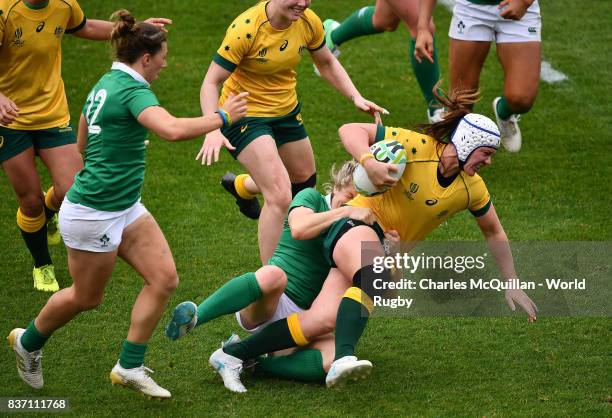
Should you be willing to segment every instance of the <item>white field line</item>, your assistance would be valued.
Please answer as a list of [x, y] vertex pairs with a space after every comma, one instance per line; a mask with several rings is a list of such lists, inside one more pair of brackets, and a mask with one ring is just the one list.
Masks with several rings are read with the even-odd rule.
[[[542, 60], [541, 67], [540, 78], [544, 81], [550, 84], [563, 81], [569, 79], [566, 75], [560, 71], [555, 69], [548, 61]], [[453, 8], [456, 0], [440, 0], [439, 3], [448, 9], [452, 13]]]

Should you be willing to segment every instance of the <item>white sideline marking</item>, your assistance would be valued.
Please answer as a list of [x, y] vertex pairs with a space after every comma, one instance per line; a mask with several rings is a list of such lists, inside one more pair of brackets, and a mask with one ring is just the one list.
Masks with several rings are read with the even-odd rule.
[[[549, 62], [542, 60], [541, 65], [540, 79], [550, 84], [559, 82], [569, 79], [566, 75], [560, 71], [553, 68]], [[452, 13], [453, 8], [455, 4], [455, 0], [440, 0], [439, 3], [448, 9]]]

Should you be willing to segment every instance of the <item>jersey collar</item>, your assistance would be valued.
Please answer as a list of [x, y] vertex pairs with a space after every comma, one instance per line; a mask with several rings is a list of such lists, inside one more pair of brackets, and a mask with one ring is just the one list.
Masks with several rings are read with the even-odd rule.
[[147, 87], [151, 85], [146, 81], [142, 75], [127, 65], [121, 62], [115, 61], [112, 65], [111, 70], [117, 70], [122, 71], [128, 74], [137, 81], [144, 83]]
[[325, 201], [330, 209], [331, 209], [332, 205], [332, 201], [331, 203], [332, 197], [332, 193], [331, 193], [324, 196]]

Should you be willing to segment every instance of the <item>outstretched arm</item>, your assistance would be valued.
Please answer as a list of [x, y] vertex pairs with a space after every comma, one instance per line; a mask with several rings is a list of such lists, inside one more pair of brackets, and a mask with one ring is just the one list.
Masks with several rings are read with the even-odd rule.
[[[476, 218], [477, 223], [481, 230], [489, 248], [497, 264], [503, 278], [509, 281], [513, 279], [518, 286], [518, 280], [508, 239], [496, 213], [495, 209], [492, 204], [486, 214]], [[518, 303], [525, 311], [528, 314], [530, 322], [536, 319], [537, 306], [527, 295], [522, 289], [508, 289], [505, 294], [506, 300], [511, 310], [515, 311], [515, 303]]]
[[[110, 38], [114, 23], [112, 22], [94, 19], [87, 19], [85, 24], [82, 28], [72, 34], [78, 37], [91, 40], [109, 40]], [[165, 30], [165, 26], [172, 23], [171, 19], [163, 18], [148, 18], [145, 22], [153, 24]]]
[[363, 98], [353, 83], [350, 77], [344, 68], [340, 63], [333, 55], [328, 48], [324, 47], [310, 52], [313, 60], [322, 77], [339, 92], [350, 100], [358, 109], [371, 114], [377, 118], [375, 122], [380, 123], [380, 119], [379, 113], [388, 114], [387, 110], [368, 100]]
[[[203, 81], [200, 92], [200, 102], [203, 115], [213, 115], [218, 106], [219, 96], [219, 88], [223, 83], [232, 73], [213, 61], [210, 65]], [[195, 160], [201, 160], [203, 164], [210, 165], [218, 160], [221, 147], [224, 146], [232, 151], [234, 148], [221, 132], [217, 129], [207, 134], [202, 146]]]

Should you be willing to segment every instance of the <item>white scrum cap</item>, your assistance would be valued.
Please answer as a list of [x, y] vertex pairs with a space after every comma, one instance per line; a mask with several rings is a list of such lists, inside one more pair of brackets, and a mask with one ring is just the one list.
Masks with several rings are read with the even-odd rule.
[[463, 117], [457, 126], [451, 137], [451, 142], [455, 147], [457, 151], [459, 161], [461, 165], [465, 164], [469, 157], [477, 148], [484, 147], [490, 147], [498, 149], [500, 145], [500, 133], [496, 123], [489, 118], [480, 114], [470, 113]]

